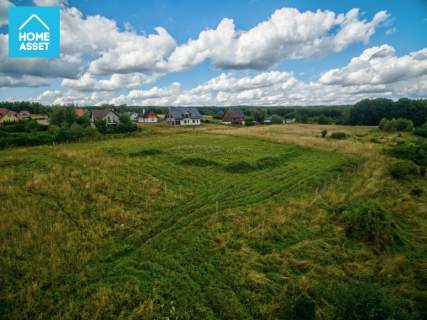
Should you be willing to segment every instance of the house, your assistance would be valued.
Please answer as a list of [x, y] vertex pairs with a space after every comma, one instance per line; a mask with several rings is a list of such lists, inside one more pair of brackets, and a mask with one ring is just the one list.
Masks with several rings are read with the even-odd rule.
[[283, 124], [289, 124], [296, 123], [296, 119], [294, 118], [286, 118], [284, 119], [283, 120]]
[[22, 120], [27, 120], [31, 118], [30, 112], [26, 110], [23, 110], [19, 112], [18, 117]]
[[191, 126], [200, 125], [202, 116], [197, 108], [193, 107], [170, 107], [165, 117], [166, 122], [172, 125]]
[[137, 122], [140, 115], [138, 114], [140, 113], [134, 112], [129, 112], [127, 113], [131, 121]]
[[244, 115], [243, 111], [238, 109], [231, 108], [224, 112], [222, 119], [223, 124], [234, 124], [245, 125]]
[[47, 115], [35, 114], [31, 114], [30, 117], [31, 119], [35, 120], [38, 124], [43, 125], [49, 125], [49, 117]]
[[104, 121], [108, 125], [115, 125], [120, 124], [120, 119], [118, 114], [113, 111], [109, 110], [93, 110], [91, 113], [91, 123], [94, 125], [96, 121]]
[[18, 113], [13, 111], [6, 108], [0, 108], [0, 123], [8, 123], [19, 122], [20, 120], [19, 114]]
[[81, 108], [78, 108], [74, 109], [74, 111], [75, 115], [79, 118], [81, 118], [88, 112], [85, 109]]
[[157, 123], [159, 120], [157, 115], [155, 112], [151, 111], [146, 112], [144, 111], [138, 118], [138, 123]]
[[272, 116], [270, 116], [266, 118], [265, 119], [263, 122], [265, 124], [271, 124], [272, 122]]

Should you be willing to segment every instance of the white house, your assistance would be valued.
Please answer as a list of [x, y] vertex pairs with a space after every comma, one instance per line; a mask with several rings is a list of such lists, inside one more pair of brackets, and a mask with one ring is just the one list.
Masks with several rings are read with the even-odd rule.
[[202, 117], [200, 113], [197, 108], [191, 107], [170, 107], [165, 117], [166, 122], [172, 125], [191, 126], [196, 126], [201, 124], [201, 119]]
[[120, 119], [118, 114], [113, 111], [109, 110], [93, 110], [91, 113], [91, 123], [93, 124], [97, 121], [105, 121], [107, 125], [115, 125], [120, 124]]

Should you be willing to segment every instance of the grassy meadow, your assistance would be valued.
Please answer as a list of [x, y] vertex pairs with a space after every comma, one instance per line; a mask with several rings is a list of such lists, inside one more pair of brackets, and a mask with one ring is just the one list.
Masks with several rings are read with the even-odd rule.
[[[427, 269], [427, 182], [421, 177], [411, 181], [397, 181], [388, 174], [387, 165], [395, 160], [383, 152], [392, 142], [409, 137], [382, 133], [371, 127], [344, 127], [294, 124], [283, 126], [229, 127], [210, 125], [193, 129], [154, 127], [135, 137], [82, 143], [10, 149], [0, 152], [0, 319], [421, 319], [425, 316]], [[348, 231], [349, 218], [344, 218], [348, 208], [374, 203], [387, 211], [381, 228], [372, 233], [375, 237], [351, 237]], [[320, 131], [345, 131], [350, 137], [342, 141], [320, 137]]]

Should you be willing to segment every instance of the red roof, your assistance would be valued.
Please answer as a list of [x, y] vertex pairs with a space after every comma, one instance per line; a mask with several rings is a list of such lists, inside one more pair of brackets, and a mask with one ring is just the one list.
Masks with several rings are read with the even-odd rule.
[[149, 111], [151, 112], [145, 113], [143, 117], [146, 118], [157, 118], [156, 112], [155, 114], [153, 111]]
[[7, 114], [10, 110], [6, 108], [0, 108], [0, 116], [3, 116]]
[[87, 111], [81, 108], [77, 108], [75, 109], [74, 110], [74, 111], [77, 117], [79, 117], [79, 118], [84, 116], [86, 112]]

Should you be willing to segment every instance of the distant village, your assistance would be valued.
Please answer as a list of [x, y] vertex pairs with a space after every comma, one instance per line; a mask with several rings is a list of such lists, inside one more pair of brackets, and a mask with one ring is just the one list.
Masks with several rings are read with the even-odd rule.
[[[121, 117], [124, 113], [134, 124], [156, 124], [162, 122], [170, 125], [179, 126], [198, 126], [205, 122], [209, 122], [209, 119], [204, 119], [197, 107], [169, 107], [166, 114], [158, 114], [153, 111], [133, 112], [120, 112], [116, 109], [112, 108], [97, 110], [93, 110], [76, 107], [73, 112], [77, 118], [88, 117], [92, 126], [99, 122], [103, 122], [108, 126], [112, 126], [119, 125], [121, 121]], [[296, 122], [295, 118], [279, 118], [274, 119], [274, 116], [265, 117], [262, 121], [252, 120], [248, 122], [247, 118], [242, 110], [237, 108], [228, 108], [222, 115], [220, 123], [227, 125], [242, 125], [273, 124], [291, 124]], [[28, 110], [23, 110], [18, 112], [5, 108], [0, 108], [0, 124], [16, 123], [28, 120], [34, 120], [40, 125], [48, 126], [50, 122], [49, 116], [42, 114], [31, 114]]]

